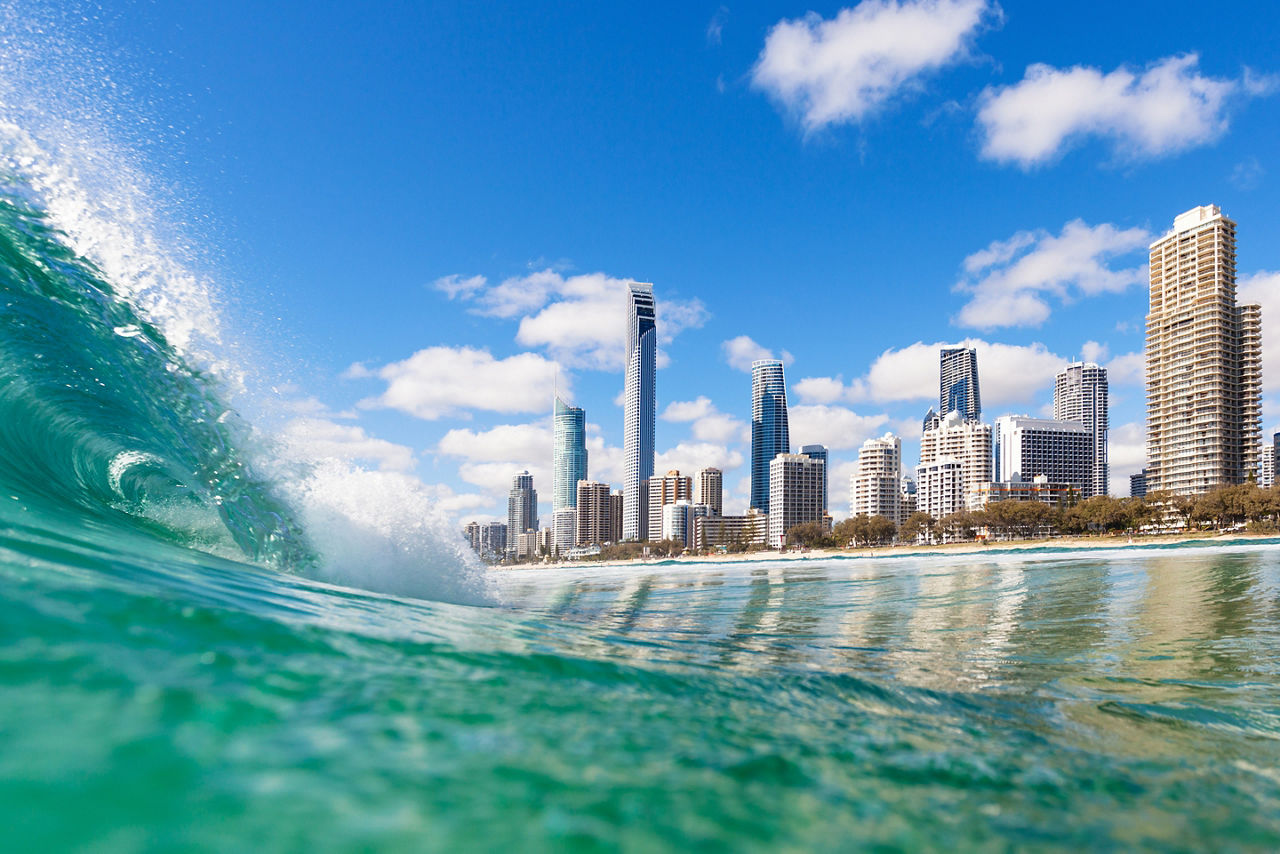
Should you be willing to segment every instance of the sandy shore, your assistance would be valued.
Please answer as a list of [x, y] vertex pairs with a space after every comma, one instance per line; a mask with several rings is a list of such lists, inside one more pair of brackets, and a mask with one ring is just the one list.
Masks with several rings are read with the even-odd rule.
[[675, 558], [654, 558], [617, 561], [577, 561], [542, 564], [534, 563], [492, 567], [496, 569], [528, 569], [562, 567], [612, 567], [635, 566], [659, 562], [696, 564], [762, 561], [815, 560], [837, 557], [866, 557], [986, 554], [1047, 548], [1069, 550], [1106, 549], [1200, 543], [1205, 544], [1274, 539], [1277, 535], [1240, 532], [1223, 534], [1188, 533], [1129, 537], [1125, 535], [1058, 537], [1001, 541], [987, 544], [974, 542], [934, 545], [905, 545], [855, 549], [823, 549], [780, 551], [770, 550], [733, 554], [685, 555]]

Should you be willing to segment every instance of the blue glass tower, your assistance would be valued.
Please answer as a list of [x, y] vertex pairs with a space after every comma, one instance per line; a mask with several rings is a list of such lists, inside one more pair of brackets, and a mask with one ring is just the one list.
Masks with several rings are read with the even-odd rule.
[[788, 416], [783, 365], [780, 360], [755, 360], [752, 365], [752, 458], [750, 506], [767, 513], [770, 505], [769, 472], [770, 463], [776, 455], [789, 452], [789, 439]]
[[656, 315], [652, 283], [631, 283], [628, 310], [628, 355], [626, 369], [624, 400], [624, 481], [622, 538], [630, 541], [648, 539], [647, 481], [654, 473], [656, 410]]
[[588, 478], [588, 454], [586, 446], [585, 413], [582, 408], [569, 406], [557, 395], [554, 400], [553, 427], [553, 491], [552, 500], [553, 512], [568, 508], [576, 508], [576, 488], [579, 481]]
[[940, 415], [944, 416], [953, 411], [958, 411], [965, 420], [980, 420], [981, 406], [976, 350], [969, 348], [947, 348], [940, 351]]

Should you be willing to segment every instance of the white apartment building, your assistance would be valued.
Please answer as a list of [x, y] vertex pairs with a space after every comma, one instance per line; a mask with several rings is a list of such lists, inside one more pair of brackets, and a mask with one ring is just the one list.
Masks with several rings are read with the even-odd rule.
[[648, 515], [647, 528], [651, 540], [661, 539], [663, 506], [681, 501], [693, 501], [693, 485], [691, 476], [682, 476], [678, 470], [670, 470], [665, 476], [649, 478], [647, 485], [647, 501]]
[[1030, 481], [1038, 477], [1046, 477], [1050, 482], [1074, 484], [1082, 492], [1091, 481], [1094, 465], [1094, 439], [1082, 421], [1065, 421], [1009, 415], [997, 418], [995, 424], [996, 448], [996, 482]]
[[710, 516], [709, 507], [704, 504], [694, 504], [687, 500], [682, 500], [671, 504], [663, 505], [662, 516], [661, 539], [666, 540], [673, 540], [687, 547], [694, 544], [695, 522], [697, 518]]
[[577, 521], [577, 509], [573, 507], [567, 507], [553, 512], [552, 537], [552, 550], [554, 555], [562, 556], [577, 545], [576, 525]]
[[[963, 509], [969, 496], [976, 492], [979, 485], [993, 480], [992, 426], [977, 421], [965, 420], [959, 412], [953, 411], [942, 418], [934, 418], [923, 432], [921, 439], [921, 466], [928, 466], [936, 462], [947, 460], [959, 463], [961, 479], [961, 498], [957, 509]], [[935, 481], [921, 479], [917, 467], [917, 508], [940, 518], [926, 507], [948, 505], [950, 498], [936, 496], [929, 492]]]
[[825, 480], [825, 462], [802, 454], [783, 453], [774, 457], [769, 463], [769, 499], [768, 544], [776, 548], [783, 544], [788, 530], [796, 525], [811, 522], [822, 524], [825, 510], [823, 491]]
[[883, 437], [868, 439], [861, 446], [855, 472], [850, 479], [850, 515], [883, 516], [900, 525], [904, 520], [902, 508], [901, 439], [887, 432]]
[[1056, 375], [1054, 394], [1054, 419], [1060, 421], [1077, 421], [1083, 424], [1090, 438], [1091, 460], [1086, 482], [1082, 486], [1082, 493], [1085, 498], [1109, 494], [1108, 430], [1109, 426], [1109, 387], [1106, 369], [1094, 363], [1079, 362], [1069, 365]]
[[1236, 305], [1236, 225], [1214, 205], [1196, 207], [1176, 217], [1171, 231], [1149, 246], [1149, 307], [1146, 335], [1148, 490], [1196, 495], [1220, 486], [1243, 483], [1257, 469], [1261, 415], [1261, 313], [1259, 305]]
[[927, 514], [936, 520], [966, 509], [966, 482], [964, 466], [959, 460], [945, 458], [923, 463], [916, 467], [917, 499], [917, 510]]
[[1269, 488], [1273, 486], [1275, 482], [1276, 457], [1274, 445], [1269, 442], [1263, 442], [1259, 450], [1259, 466], [1257, 480], [1258, 487]]

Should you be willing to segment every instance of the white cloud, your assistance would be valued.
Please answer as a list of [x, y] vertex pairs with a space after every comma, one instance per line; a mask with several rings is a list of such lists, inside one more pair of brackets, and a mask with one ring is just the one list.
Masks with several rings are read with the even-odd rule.
[[983, 19], [994, 9], [984, 0], [865, 0], [852, 8], [843, 9], [829, 21], [812, 12], [803, 18], [779, 21], [769, 32], [752, 74], [753, 84], [798, 118], [807, 133], [834, 124], [859, 122], [900, 94], [920, 89], [925, 75], [965, 58]]
[[451, 299], [469, 299], [482, 290], [488, 282], [484, 276], [475, 276], [464, 278], [458, 275], [449, 275], [438, 279], [432, 284], [434, 288], [443, 292]]
[[1140, 72], [1123, 67], [1104, 74], [1100, 69], [1082, 66], [1060, 69], [1043, 64], [1030, 65], [1023, 80], [1011, 86], [987, 89], [982, 95], [977, 119], [984, 135], [982, 154], [987, 158], [1028, 168], [1051, 160], [1080, 139], [1092, 136], [1110, 141], [1117, 155], [1126, 159], [1154, 158], [1212, 142], [1226, 130], [1228, 99], [1234, 95], [1257, 95], [1269, 90], [1269, 84], [1246, 74], [1246, 81], [1206, 77], [1198, 71], [1199, 56], [1194, 53], [1161, 59]]
[[1262, 332], [1262, 373], [1263, 389], [1266, 394], [1280, 392], [1280, 272], [1260, 271], [1241, 278], [1237, 287], [1238, 304], [1257, 304], [1261, 306]]
[[954, 289], [972, 295], [955, 319], [959, 325], [984, 329], [1023, 325], [1038, 325], [1048, 318], [1051, 308], [1045, 297], [1051, 295], [1062, 301], [1104, 293], [1116, 293], [1146, 279], [1146, 265], [1114, 270], [1106, 263], [1114, 257], [1126, 255], [1149, 245], [1151, 234], [1140, 228], [1121, 229], [1106, 223], [1094, 227], [1076, 219], [1066, 224], [1057, 236], [1044, 231], [1020, 232], [1006, 240], [996, 242], [964, 259], [965, 276]]
[[533, 474], [535, 488], [546, 498], [550, 497], [551, 481], [552, 431], [544, 422], [512, 425], [499, 425], [487, 430], [475, 430], [460, 428], [449, 430], [440, 440], [435, 448], [436, 454], [460, 459], [459, 476], [465, 481], [480, 487], [496, 497], [509, 491], [513, 475], [525, 470]]
[[835, 378], [807, 378], [799, 383], [809, 393], [804, 399], [833, 403], [838, 401], [888, 403], [910, 401], [933, 401], [935, 407], [939, 392], [939, 351], [946, 347], [971, 347], [977, 349], [980, 387], [983, 407], [986, 411], [1009, 405], [1026, 403], [1051, 392], [1057, 372], [1071, 361], [1049, 351], [1043, 344], [1017, 345], [990, 342], [970, 338], [957, 343], [931, 343], [917, 342], [904, 348], [887, 350], [875, 359], [866, 375], [845, 385]]
[[836, 521], [848, 517], [850, 506], [850, 480], [857, 470], [857, 464], [856, 460], [833, 461], [828, 478], [828, 510]]
[[[388, 383], [383, 394], [360, 401], [360, 408], [391, 408], [428, 420], [463, 414], [472, 409], [506, 413], [535, 412], [549, 408], [558, 367], [556, 363], [534, 353], [525, 353], [497, 360], [488, 351], [467, 347], [456, 348], [437, 346], [418, 351], [407, 359], [372, 370], [362, 365], [352, 365], [345, 374], [351, 377], [377, 376]], [[562, 373], [559, 379], [560, 389], [567, 389], [570, 380]]]
[[1089, 340], [1084, 343], [1081, 348], [1081, 356], [1084, 361], [1099, 363], [1105, 362], [1109, 355], [1109, 347], [1104, 343]]
[[798, 448], [806, 444], [822, 444], [833, 450], [857, 448], [868, 438], [878, 433], [889, 420], [886, 414], [863, 416], [845, 407], [825, 405], [796, 405], [789, 407], [788, 416], [789, 435], [792, 445]]
[[793, 361], [790, 353], [784, 350], [780, 356], [775, 356], [773, 351], [760, 345], [748, 336], [742, 335], [722, 342], [722, 349], [727, 363], [734, 369], [750, 373], [752, 361], [778, 358], [787, 366]]
[[1141, 351], [1131, 353], [1118, 355], [1105, 364], [1108, 375], [1108, 383], [1111, 388], [1123, 385], [1145, 386], [1145, 353]]
[[721, 5], [711, 19], [707, 26], [706, 35], [707, 45], [718, 46], [722, 43], [722, 34], [729, 15], [729, 10], [727, 6]]
[[802, 403], [832, 404], [851, 396], [850, 391], [845, 387], [841, 378], [837, 377], [806, 377], [793, 384], [792, 391], [796, 398]]
[[[628, 297], [631, 280], [611, 277], [601, 272], [567, 277], [551, 268], [523, 276], [509, 278], [492, 287], [459, 287], [456, 275], [439, 280], [436, 287], [454, 296], [448, 288], [455, 288], [458, 297], [475, 303], [475, 312], [487, 316], [520, 320], [515, 341], [526, 347], [543, 348], [562, 364], [601, 370], [620, 370], [625, 367]], [[657, 327], [660, 344], [669, 344], [684, 330], [703, 326], [709, 315], [700, 299], [680, 300], [664, 298], [659, 291], [656, 295]], [[465, 282], [484, 281], [482, 277], [473, 277]]]
[[416, 462], [411, 448], [371, 436], [360, 426], [337, 424], [324, 418], [296, 418], [285, 425], [281, 437], [285, 444], [287, 452], [296, 458], [312, 461], [335, 459], [374, 465], [381, 471], [408, 472], [414, 469]]
[[670, 404], [660, 417], [664, 420], [674, 422], [691, 422], [691, 433], [695, 439], [723, 444], [750, 441], [749, 429], [744, 421], [718, 411], [708, 397], [701, 396], [693, 401], [677, 401]]
[[682, 475], [693, 475], [703, 468], [714, 467], [726, 472], [739, 468], [744, 462], [744, 455], [737, 450], [725, 448], [722, 444], [706, 442], [681, 442], [674, 447], [655, 456], [655, 473], [661, 475], [670, 470], [679, 470]]
[[1108, 457], [1110, 477], [1109, 494], [1122, 496], [1129, 494], [1128, 476], [1142, 470], [1146, 464], [1146, 439], [1145, 424], [1141, 422], [1131, 422], [1110, 429], [1108, 437]]

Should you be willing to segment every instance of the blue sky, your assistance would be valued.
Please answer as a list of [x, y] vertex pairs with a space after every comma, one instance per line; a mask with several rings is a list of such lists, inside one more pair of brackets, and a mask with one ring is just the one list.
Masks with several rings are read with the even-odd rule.
[[592, 475], [620, 485], [622, 282], [653, 281], [660, 317], [658, 468], [725, 467], [730, 510], [746, 505], [750, 358], [768, 351], [787, 359], [794, 443], [822, 442], [833, 448], [832, 508], [847, 512], [847, 478], [861, 441], [889, 430], [903, 432], [905, 461], [916, 462], [919, 420], [936, 395], [936, 344], [977, 340], [986, 417], [1044, 409], [1056, 369], [1081, 354], [1112, 366], [1113, 493], [1127, 494], [1127, 475], [1142, 464], [1141, 363], [1146, 244], [1191, 206], [1215, 203], [1239, 223], [1241, 290], [1264, 305], [1265, 430], [1280, 424], [1280, 184], [1280, 16], [1271, 3], [1058, 4], [948, 0], [890, 3], [854, 4], [385, 3], [375, 11], [353, 4], [110, 4], [79, 27], [132, 83], [139, 113], [172, 130], [142, 148], [182, 198], [184, 214], [211, 248], [228, 311], [264, 364], [258, 380], [277, 389], [272, 425], [316, 449], [439, 484], [442, 504], [461, 520], [502, 516], [511, 474], [530, 467], [546, 506], [550, 493], [550, 387], [555, 378], [588, 413]]

